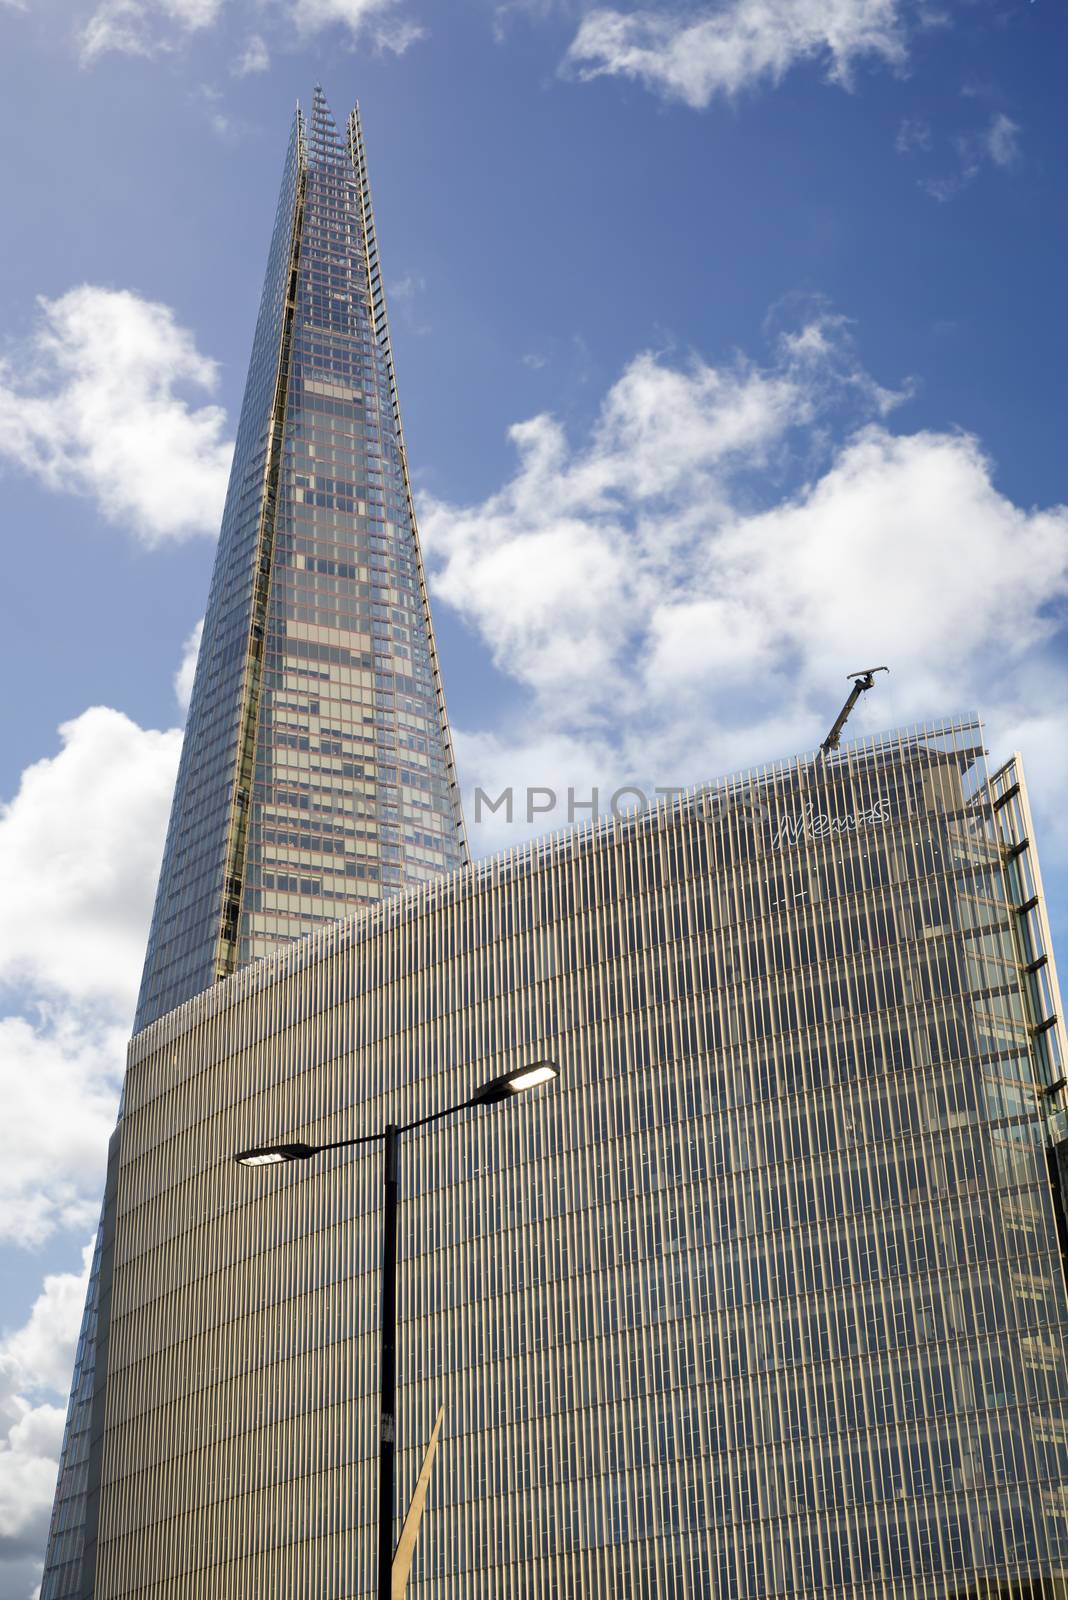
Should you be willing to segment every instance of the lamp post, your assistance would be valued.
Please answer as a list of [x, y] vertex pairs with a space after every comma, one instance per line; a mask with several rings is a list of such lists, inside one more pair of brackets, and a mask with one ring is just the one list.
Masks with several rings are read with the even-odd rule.
[[237, 1153], [233, 1160], [244, 1166], [266, 1166], [307, 1159], [326, 1151], [383, 1142], [384, 1148], [383, 1234], [381, 1298], [379, 1474], [377, 1600], [392, 1600], [392, 1584], [395, 1454], [397, 1212], [398, 1204], [398, 1157], [402, 1135], [440, 1121], [464, 1109], [497, 1104], [558, 1077], [558, 1068], [553, 1061], [540, 1060], [499, 1076], [481, 1087], [469, 1100], [403, 1125], [390, 1124], [380, 1133], [322, 1144], [290, 1142], [258, 1147]]

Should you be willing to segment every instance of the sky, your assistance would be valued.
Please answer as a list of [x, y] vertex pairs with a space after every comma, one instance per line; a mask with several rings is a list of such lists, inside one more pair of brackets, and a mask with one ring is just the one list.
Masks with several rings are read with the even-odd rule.
[[[0, 683], [0, 1600], [30, 1600], [38, 1580], [83, 1290], [211, 564], [292, 108], [321, 80], [338, 119], [361, 104], [403, 411], [446, 686], [474, 846], [482, 854], [567, 822], [567, 797], [678, 786], [816, 747], [843, 701], [849, 671], [890, 665], [854, 716], [858, 733], [981, 709], [993, 761], [1024, 751], [1057, 936], [1068, 936], [1068, 732], [1065, 245], [1066, 13], [1062, 0], [725, 0], [606, 5], [574, 0], [0, 0], [0, 184], [7, 247], [0, 254]], [[474, 788], [516, 794], [514, 814], [474, 812]], [[528, 785], [558, 797], [527, 825]]]

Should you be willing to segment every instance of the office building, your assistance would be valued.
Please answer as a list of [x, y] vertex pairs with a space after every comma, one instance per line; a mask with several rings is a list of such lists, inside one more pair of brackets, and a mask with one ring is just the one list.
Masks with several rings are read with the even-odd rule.
[[543, 1055], [560, 1063], [559, 1083], [494, 1112], [474, 1111], [404, 1141], [402, 1171], [398, 1433], [402, 1505], [440, 1403], [446, 1418], [409, 1591], [412, 1600], [842, 1597], [1059, 1596], [1068, 1594], [1068, 1299], [1060, 1161], [1065, 1135], [1064, 1032], [1026, 787], [1018, 757], [990, 771], [978, 722], [959, 719], [745, 772], [644, 815], [555, 837], [418, 885], [276, 951], [149, 1023], [130, 1045], [121, 1146], [115, 1158], [108, 1376], [101, 1418], [92, 1592], [97, 1600], [229, 1600], [236, 1595], [332, 1600], [371, 1593], [374, 1577], [380, 1149], [252, 1170], [233, 1165], [233, 1151], [284, 1138], [318, 1143], [370, 1133], [459, 1101], [497, 1073]]

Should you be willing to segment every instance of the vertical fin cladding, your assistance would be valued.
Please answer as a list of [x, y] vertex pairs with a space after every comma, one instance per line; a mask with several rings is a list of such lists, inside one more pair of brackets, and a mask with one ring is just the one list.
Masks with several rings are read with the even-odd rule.
[[270, 417], [248, 639], [246, 668], [227, 838], [225, 872], [215, 970], [217, 980], [231, 975], [238, 966], [241, 910], [244, 891], [250, 805], [260, 710], [264, 650], [273, 571], [277, 505], [285, 432], [307, 178], [302, 119], [298, 105], [298, 169], [286, 294], [273, 403]]
[[1068, 1132], [1068, 1110], [1063, 1097], [1068, 1060], [1068, 1037], [1057, 1000], [1059, 991], [1052, 933], [1037, 852], [1034, 845], [1035, 833], [1022, 758], [1017, 752], [989, 779], [993, 826], [1001, 851], [1008, 889], [1014, 908], [1014, 929], [1030, 1035], [1032, 1065], [1047, 1120]]
[[1066, 1074], [1068, 1070], [1068, 1040], [1058, 998], [1060, 994], [1053, 944], [1022, 757], [1017, 751], [989, 780], [993, 826], [1001, 851], [1009, 894], [1014, 910], [1014, 932], [1030, 1040], [1030, 1057], [1035, 1087], [1046, 1126], [1046, 1153], [1062, 1272], [1068, 1287], [1068, 1108], [1065, 1104]]
[[368, 312], [374, 339], [384, 358], [388, 375], [390, 397], [412, 532], [412, 541], [446, 763], [453, 812], [462, 861], [466, 864], [470, 858], [462, 801], [420, 543], [400, 408], [384, 289], [378, 253], [371, 193], [358, 102], [349, 117], [348, 134], [350, 156], [358, 184], [368, 285]]

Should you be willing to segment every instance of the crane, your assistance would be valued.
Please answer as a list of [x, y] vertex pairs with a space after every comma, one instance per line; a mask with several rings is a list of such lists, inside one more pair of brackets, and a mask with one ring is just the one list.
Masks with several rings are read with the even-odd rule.
[[853, 686], [846, 701], [834, 723], [827, 737], [820, 746], [820, 754], [825, 758], [830, 753], [838, 748], [842, 731], [856, 703], [862, 694], [873, 687], [875, 674], [881, 672], [889, 672], [889, 668], [885, 666], [871, 668], [848, 674], [848, 678], [853, 680]]

